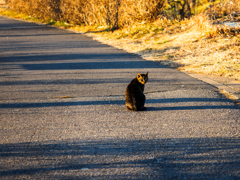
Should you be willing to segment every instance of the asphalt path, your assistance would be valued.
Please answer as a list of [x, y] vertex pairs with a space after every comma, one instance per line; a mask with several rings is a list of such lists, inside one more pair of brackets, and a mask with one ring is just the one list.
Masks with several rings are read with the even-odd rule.
[[[93, 40], [91, 37], [61, 29], [0, 17], [0, 179], [165, 179], [240, 179], [240, 111], [239, 107], [219, 93], [217, 88], [176, 70], [151, 61], [145, 61], [141, 57]], [[149, 81], [145, 87], [147, 111], [139, 112], [130, 112], [126, 110], [124, 99], [125, 90], [129, 82], [138, 74], [149, 72]]]

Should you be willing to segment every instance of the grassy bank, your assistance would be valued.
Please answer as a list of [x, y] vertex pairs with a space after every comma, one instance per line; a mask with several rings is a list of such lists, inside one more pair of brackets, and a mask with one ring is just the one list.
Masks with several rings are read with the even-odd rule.
[[[160, 62], [169, 66], [177, 68], [184, 71], [228, 77], [236, 80], [240, 80], [240, 34], [223, 33], [219, 33], [217, 28], [213, 26], [210, 26], [210, 22], [203, 15], [199, 15], [192, 18], [193, 19], [173, 23], [161, 22], [164, 20], [159, 20], [152, 24], [142, 24], [131, 28], [119, 30], [112, 33], [106, 32], [99, 33], [93, 35], [99, 40], [127, 51], [137, 53], [146, 59]], [[163, 24], [167, 25], [163, 28], [159, 28]]]
[[[98, 40], [133, 53], [137, 53], [146, 59], [156, 61], [183, 71], [213, 75], [227, 77], [240, 81], [240, 35], [238, 30], [233, 31], [226, 27], [219, 27], [211, 24], [214, 22], [209, 19], [206, 14], [200, 14], [192, 17], [192, 18], [181, 21], [175, 20], [170, 20], [166, 18], [160, 18], [150, 23], [143, 22], [134, 24], [111, 32], [109, 27], [100, 25], [88, 26], [86, 25], [82, 26], [61, 21], [45, 20], [34, 17], [24, 14], [17, 13], [2, 8], [0, 14], [7, 16], [58, 26], [58, 27], [82, 32], [88, 35], [93, 36]], [[222, 11], [220, 11], [217, 6], [213, 13], [217, 16], [221, 16]], [[222, 16], [224, 19], [226, 16]]]

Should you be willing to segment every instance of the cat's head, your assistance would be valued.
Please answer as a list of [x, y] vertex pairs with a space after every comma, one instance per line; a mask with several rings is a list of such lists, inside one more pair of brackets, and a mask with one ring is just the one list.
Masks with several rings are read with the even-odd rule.
[[138, 73], [137, 76], [138, 83], [139, 81], [141, 84], [145, 84], [148, 80], [148, 71], [146, 74], [142, 74]]

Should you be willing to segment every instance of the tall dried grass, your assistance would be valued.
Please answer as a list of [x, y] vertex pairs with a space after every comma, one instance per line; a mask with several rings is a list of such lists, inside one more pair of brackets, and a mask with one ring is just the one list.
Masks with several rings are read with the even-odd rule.
[[96, 25], [94, 24], [110, 26], [111, 28], [115, 28], [119, 26], [118, 21], [119, 17], [120, 1], [121, 0], [89, 0], [85, 2], [83, 8], [84, 19], [84, 23], [88, 25]]
[[65, 21], [70, 22], [76, 24], [97, 25], [101, 25], [108, 26], [111, 28], [116, 28], [121, 27], [143, 21], [150, 22], [156, 20], [162, 9], [164, 5], [165, 0], [9, 0], [8, 3], [10, 9], [18, 12], [27, 14], [31, 16], [35, 16], [42, 19], [52, 19], [58, 21]]
[[230, 15], [230, 18], [240, 13], [240, 1], [238, 0], [226, 0], [221, 3], [219, 3], [212, 5], [208, 8], [207, 12], [206, 12], [208, 16], [212, 19], [215, 19], [225, 17], [229, 15]]
[[59, 0], [8, 0], [8, 5], [10, 8], [10, 9], [15, 11], [19, 13], [23, 13], [32, 16], [37, 17], [43, 19], [47, 19], [60, 20], [61, 17], [60, 2]]
[[192, 18], [192, 22], [198, 27], [198, 30], [206, 35], [206, 37], [211, 38], [220, 34], [223, 34], [229, 36], [235, 36], [239, 34], [240, 32], [240, 28], [236, 27], [226, 26], [226, 22], [230, 21], [231, 22], [235, 22], [235, 26], [240, 20], [240, 1], [238, 0], [225, 0], [224, 2], [215, 4], [210, 7], [206, 12], [199, 15], [195, 16]]
[[156, 20], [161, 13], [163, 9], [165, 1], [166, 0], [123, 0], [121, 4], [121, 8], [120, 10], [121, 14], [120, 18], [121, 17], [120, 21], [122, 25], [126, 25], [124, 24], [130, 25], [134, 23], [145, 22], [151, 22]]

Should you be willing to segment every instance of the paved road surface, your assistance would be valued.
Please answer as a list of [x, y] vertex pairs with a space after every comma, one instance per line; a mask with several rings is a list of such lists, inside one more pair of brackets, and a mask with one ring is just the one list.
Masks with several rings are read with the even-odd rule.
[[[64, 30], [0, 17], [0, 137], [0, 179], [165, 179], [240, 179], [240, 108], [220, 94], [216, 88], [180, 72], [154, 62], [146, 61], [137, 56], [93, 40], [89, 37]], [[127, 112], [124, 103], [124, 93], [129, 82], [139, 73], [149, 72], [149, 81], [145, 86], [147, 112]]]

